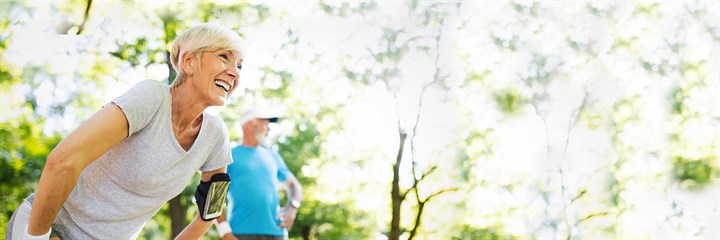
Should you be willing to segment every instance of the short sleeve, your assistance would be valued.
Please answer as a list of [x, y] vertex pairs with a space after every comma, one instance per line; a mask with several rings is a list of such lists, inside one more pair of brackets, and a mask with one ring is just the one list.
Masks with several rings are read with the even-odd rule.
[[121, 96], [111, 101], [120, 108], [125, 115], [129, 125], [128, 132], [128, 137], [144, 128], [156, 114], [162, 103], [166, 88], [160, 82], [152, 80], [145, 80], [134, 85], [131, 89]]
[[212, 148], [208, 157], [207, 161], [201, 166], [200, 171], [204, 172], [213, 171], [227, 166], [232, 162], [231, 149], [229, 140], [228, 131], [226, 126], [222, 120], [216, 117], [207, 117], [210, 122], [209, 127], [213, 128], [212, 139], [216, 139], [216, 141]]
[[277, 177], [279, 182], [284, 182], [288, 177], [292, 175], [281, 156], [276, 152], [272, 151], [272, 155], [275, 160], [278, 167]]

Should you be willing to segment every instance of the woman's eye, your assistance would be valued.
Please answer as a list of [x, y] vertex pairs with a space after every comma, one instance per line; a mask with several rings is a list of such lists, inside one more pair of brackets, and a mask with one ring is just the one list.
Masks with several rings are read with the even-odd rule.
[[227, 60], [229, 59], [228, 55], [223, 53], [224, 54], [220, 54], [219, 56], [224, 59]]

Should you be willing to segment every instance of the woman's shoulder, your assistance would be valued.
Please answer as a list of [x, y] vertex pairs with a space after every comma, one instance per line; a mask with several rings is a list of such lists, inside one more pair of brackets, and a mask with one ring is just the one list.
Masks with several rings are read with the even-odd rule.
[[129, 93], [135, 95], [141, 95], [145, 97], [152, 97], [163, 96], [162, 92], [166, 91], [170, 88], [168, 85], [156, 80], [143, 80], [136, 83], [130, 88]]
[[220, 134], [227, 135], [228, 130], [227, 129], [226, 125], [222, 119], [218, 116], [212, 115], [214, 114], [204, 113], [204, 117], [206, 122], [206, 125], [205, 125], [208, 129], [210, 131], [214, 134]]
[[156, 80], [146, 79], [148, 80], [144, 80], [140, 81], [133, 86], [133, 88], [137, 87], [145, 89], [156, 90], [169, 88], [169, 85], [166, 84]]

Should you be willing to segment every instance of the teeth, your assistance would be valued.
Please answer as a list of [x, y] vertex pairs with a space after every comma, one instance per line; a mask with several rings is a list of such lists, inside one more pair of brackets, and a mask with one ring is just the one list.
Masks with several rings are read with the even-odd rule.
[[230, 86], [226, 83], [222, 81], [216, 80], [215, 79], [215, 84], [221, 87], [226, 91], [224, 92], [228, 92], [230, 88]]

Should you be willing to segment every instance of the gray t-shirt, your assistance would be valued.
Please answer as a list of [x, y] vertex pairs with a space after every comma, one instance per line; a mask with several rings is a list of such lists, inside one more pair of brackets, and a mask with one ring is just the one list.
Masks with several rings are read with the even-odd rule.
[[132, 239], [137, 238], [144, 224], [161, 208], [163, 204], [183, 191], [197, 171], [212, 171], [226, 166], [232, 162], [227, 129], [222, 119], [203, 112], [203, 121], [199, 134], [189, 151], [185, 151], [177, 141], [174, 135], [171, 124], [171, 97], [168, 85], [152, 80], [146, 80], [135, 85], [125, 94], [112, 101], [123, 110], [129, 124], [128, 138], [122, 141], [89, 165], [81, 174], [78, 183], [57, 215], [55, 223], [64, 234], [65, 239]]

